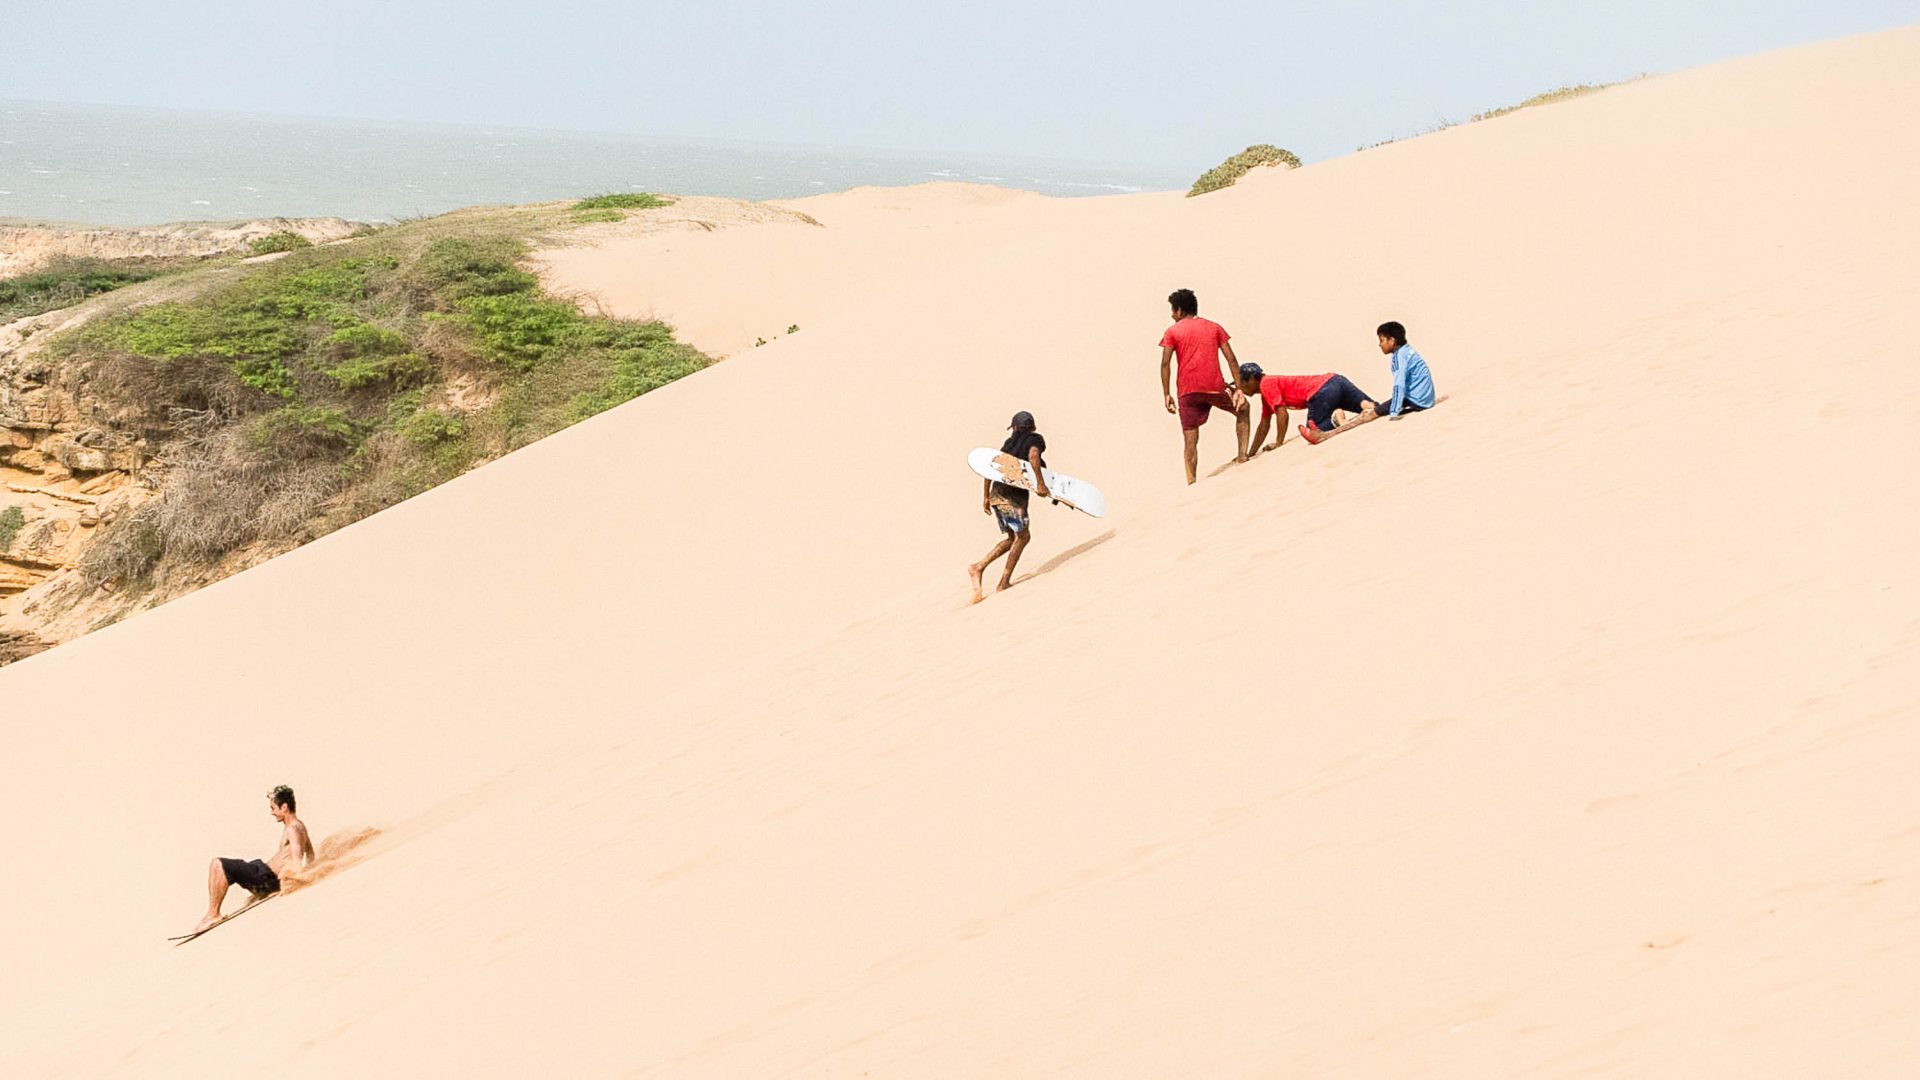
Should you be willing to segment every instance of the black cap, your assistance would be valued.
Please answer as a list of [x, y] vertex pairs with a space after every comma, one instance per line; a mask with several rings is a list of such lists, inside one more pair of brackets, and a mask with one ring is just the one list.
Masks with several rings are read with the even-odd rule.
[[1260, 379], [1263, 375], [1263, 369], [1256, 363], [1249, 362], [1239, 365], [1239, 376], [1242, 380], [1251, 379]]
[[1031, 430], [1035, 428], [1035, 419], [1030, 412], [1022, 410], [1013, 415], [1008, 430]]

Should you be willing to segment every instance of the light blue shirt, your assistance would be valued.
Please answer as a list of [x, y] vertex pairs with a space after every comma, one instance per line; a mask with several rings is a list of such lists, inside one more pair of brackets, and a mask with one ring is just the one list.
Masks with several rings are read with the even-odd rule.
[[1408, 403], [1420, 408], [1431, 408], [1435, 402], [1435, 391], [1429, 370], [1423, 358], [1411, 345], [1402, 344], [1390, 356], [1393, 379], [1393, 391], [1388, 411], [1390, 416], [1398, 416]]

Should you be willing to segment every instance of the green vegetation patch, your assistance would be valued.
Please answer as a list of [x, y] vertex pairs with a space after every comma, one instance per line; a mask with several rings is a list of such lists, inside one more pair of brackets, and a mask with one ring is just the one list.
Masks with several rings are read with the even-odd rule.
[[536, 276], [521, 267], [535, 230], [564, 223], [566, 210], [428, 218], [337, 244], [299, 249], [280, 260], [234, 267], [180, 298], [98, 318], [55, 344], [132, 433], [164, 448], [169, 471], [158, 497], [109, 526], [87, 555], [83, 570], [94, 583], [151, 581], [177, 569], [196, 573], [242, 551], [282, 550], [430, 488], [475, 466], [710, 364], [661, 323], [595, 317], [541, 290]]
[[70, 306], [95, 295], [179, 271], [192, 265], [198, 260], [150, 258], [114, 260], [85, 257], [62, 257], [26, 274], [0, 280], [0, 323]]
[[1474, 115], [1471, 120], [1479, 121], [1507, 114], [1531, 107], [1559, 102], [1594, 93], [1615, 84], [1581, 84], [1560, 87], [1534, 96], [1516, 104], [1498, 108]]
[[312, 242], [302, 235], [289, 231], [280, 231], [260, 237], [250, 243], [248, 249], [250, 254], [257, 255], [292, 251], [312, 247]]
[[9, 506], [0, 511], [0, 553], [8, 550], [25, 524], [24, 512], [20, 506]]
[[1188, 193], [1188, 198], [1231, 186], [1255, 167], [1283, 165], [1289, 169], [1300, 167], [1301, 163], [1297, 156], [1287, 150], [1268, 144], [1256, 144], [1230, 157], [1198, 178]]
[[654, 209], [672, 205], [674, 201], [651, 193], [637, 192], [633, 193], [608, 193], [584, 198], [573, 204], [572, 209], [577, 211], [639, 209]]

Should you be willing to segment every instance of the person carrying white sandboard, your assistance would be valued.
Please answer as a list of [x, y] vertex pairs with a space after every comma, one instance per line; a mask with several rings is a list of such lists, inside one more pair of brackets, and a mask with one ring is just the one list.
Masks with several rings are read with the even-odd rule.
[[[969, 566], [973, 603], [984, 599], [984, 575], [989, 566], [1004, 555], [1007, 561], [995, 592], [1010, 588], [1017, 562], [1031, 539], [1031, 523], [1029, 515], [1029, 490], [992, 480], [983, 480], [983, 512], [995, 518], [1002, 537], [982, 560]], [[1034, 416], [1023, 410], [1014, 415], [1009, 426], [1010, 435], [1002, 445], [1002, 452], [1030, 465], [1037, 494], [1051, 498], [1045, 477], [1043, 454], [1047, 443], [1037, 431]]]

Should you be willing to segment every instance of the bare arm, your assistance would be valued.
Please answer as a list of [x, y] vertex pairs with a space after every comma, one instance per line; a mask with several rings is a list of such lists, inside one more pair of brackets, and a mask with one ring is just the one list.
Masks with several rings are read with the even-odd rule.
[[983, 492], [982, 501], [983, 513], [991, 513], [991, 505], [990, 501], [991, 497], [992, 483], [990, 480], [983, 480]]
[[1029, 449], [1028, 462], [1032, 469], [1035, 483], [1036, 493], [1043, 497], [1051, 498], [1052, 494], [1048, 488], [1044, 476], [1040, 451], [1036, 446]]
[[1163, 347], [1160, 365], [1160, 379], [1162, 384], [1164, 404], [1169, 413], [1177, 412], [1172, 394], [1170, 378], [1173, 350], [1168, 347]]
[[1251, 441], [1249, 455], [1253, 456], [1262, 450], [1267, 448], [1262, 446], [1271, 422], [1271, 414], [1264, 413], [1259, 421]]
[[1236, 410], [1245, 399], [1238, 386], [1238, 363], [1236, 355], [1229, 341], [1223, 341], [1220, 348], [1221, 354], [1225, 362], [1224, 377], [1232, 401]]
[[1277, 424], [1273, 445], [1268, 449], [1276, 449], [1284, 442], [1289, 426], [1289, 414], [1286, 407], [1282, 406], [1275, 409]]

